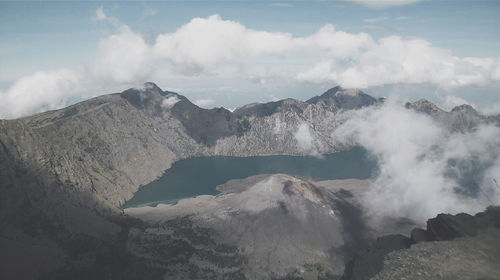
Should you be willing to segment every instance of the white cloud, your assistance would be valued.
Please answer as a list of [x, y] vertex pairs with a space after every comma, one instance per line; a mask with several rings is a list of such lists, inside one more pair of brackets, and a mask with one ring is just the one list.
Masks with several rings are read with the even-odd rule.
[[[489, 166], [488, 171], [484, 177], [491, 181], [491, 177], [498, 179], [498, 173], [493, 172], [499, 168], [500, 144], [500, 128], [493, 126], [483, 126], [471, 133], [451, 133], [440, 126], [429, 117], [406, 109], [401, 105], [390, 101], [380, 108], [374, 107], [364, 109], [354, 112], [352, 117], [337, 130], [333, 136], [342, 141], [353, 141], [363, 146], [379, 159], [380, 173], [372, 183], [369, 190], [363, 200], [371, 216], [409, 217], [420, 223], [439, 213], [478, 212], [491, 203], [500, 203], [500, 189], [495, 190], [483, 183], [476, 199], [457, 193], [455, 188], [459, 187], [459, 180], [464, 177], [471, 166]], [[474, 176], [482, 176], [474, 170]], [[453, 161], [459, 164], [450, 165]]]
[[320, 62], [310, 69], [298, 74], [297, 78], [301, 81], [320, 83], [337, 83], [347, 87], [364, 88], [389, 84], [408, 83], [431, 83], [446, 89], [472, 85], [483, 85], [500, 81], [497, 75], [500, 68], [500, 60], [491, 58], [460, 58], [455, 56], [448, 50], [434, 47], [427, 41], [419, 39], [406, 39], [396, 36], [382, 38], [369, 47], [361, 51], [359, 55], [350, 56], [348, 60], [340, 60], [334, 57]]
[[154, 47], [155, 55], [173, 62], [181, 71], [188, 70], [200, 70], [213, 68], [224, 62], [239, 63], [248, 62], [252, 59], [261, 56], [271, 55], [284, 57], [298, 51], [319, 50], [324, 50], [333, 55], [344, 58], [356, 54], [360, 49], [370, 47], [373, 43], [372, 39], [367, 33], [352, 34], [341, 31], [337, 31], [333, 25], [327, 24], [316, 32], [307, 37], [294, 37], [289, 33], [263, 31], [250, 29], [237, 22], [222, 19], [219, 15], [213, 15], [207, 18], [195, 18], [172, 33], [161, 34], [157, 37]]
[[320, 30], [309, 36], [301, 38], [295, 38], [293, 42], [296, 46], [296, 48], [314, 48], [317, 50], [326, 50], [328, 55], [338, 58], [346, 59], [350, 57], [358, 55], [360, 51], [371, 48], [375, 43], [369, 34], [363, 33], [353, 34], [341, 31], [337, 31], [332, 24], [325, 24]]
[[168, 59], [184, 71], [190, 71], [213, 67], [224, 62], [237, 62], [261, 55], [272, 54], [277, 55], [290, 50], [292, 46], [291, 43], [292, 35], [287, 33], [272, 32], [260, 31], [249, 29], [237, 22], [224, 20], [218, 15], [213, 15], [207, 18], [194, 18], [188, 23], [179, 28], [176, 32], [161, 34], [157, 37], [154, 47], [155, 54], [159, 57]]
[[294, 134], [295, 139], [296, 139], [299, 146], [300, 147], [304, 150], [309, 150], [314, 147], [313, 146], [313, 142], [314, 138], [311, 134], [308, 124], [305, 123], [301, 123], [303, 124], [300, 124], [297, 130]]
[[423, 1], [424, 0], [346, 0], [346, 1], [365, 6], [371, 8], [385, 8], [393, 6], [399, 6], [411, 4]]
[[303, 122], [304, 123], [300, 123], [297, 129], [293, 134], [294, 137], [300, 150], [308, 154], [315, 156], [319, 156], [319, 154], [318, 150], [316, 146], [316, 142], [317, 142], [314, 135], [309, 126], [307, 123]]
[[136, 33], [126, 26], [119, 27], [119, 33], [110, 36], [104, 39], [99, 42], [99, 53], [90, 68], [91, 75], [97, 80], [118, 83], [130, 83], [143, 80], [150, 76], [153, 71], [153, 65], [154, 57], [151, 52], [151, 48], [140, 34]]
[[[115, 27], [116, 33], [100, 40], [97, 56], [85, 66], [85, 71], [73, 71], [80, 81], [85, 81], [87, 91], [96, 91], [104, 87], [122, 87], [139, 84], [156, 76], [167, 77], [185, 77], [187, 88], [194, 80], [198, 81], [197, 88], [207, 87], [203, 83], [213, 83], [209, 76], [213, 75], [228, 83], [234, 83], [235, 72], [240, 79], [247, 77], [247, 82], [258, 76], [262, 87], [271, 88], [272, 81], [296, 78], [295, 82], [314, 83], [362, 88], [392, 84], [417, 83], [430, 83], [446, 89], [471, 85], [487, 85], [500, 82], [500, 58], [462, 58], [454, 56], [451, 51], [434, 47], [428, 41], [417, 39], [406, 39], [395, 36], [387, 37], [376, 40], [366, 33], [349, 33], [338, 30], [332, 24], [327, 24], [312, 34], [302, 37], [294, 37], [291, 33], [274, 32], [250, 29], [238, 22], [222, 19], [218, 14], [205, 18], [195, 18], [173, 32], [160, 34], [153, 41], [147, 41], [144, 37], [105, 13], [101, 6], [95, 12], [94, 19], [108, 23]], [[38, 108], [34, 101], [18, 98], [19, 106], [27, 109], [19, 110], [4, 105], [4, 115], [21, 116], [48, 108], [43, 100], [39, 100]], [[66, 92], [68, 99], [83, 94], [79, 87], [69, 88], [60, 82], [62, 88], [53, 91]], [[23, 96], [22, 92], [14, 93], [19, 87], [14, 84], [7, 90], [2, 90], [2, 96], [8, 91], [10, 96]], [[35, 92], [47, 86], [32, 84], [34, 89], [26, 92]]]
[[95, 20], [102, 21], [107, 19], [107, 17], [104, 11], [103, 7], [100, 7], [96, 9], [94, 17]]
[[215, 102], [215, 100], [211, 99], [199, 99], [194, 102], [194, 104], [195, 104], [200, 107], [208, 107], [214, 104]]
[[105, 13], [104, 9], [101, 5], [101, 7], [97, 8], [92, 18], [93, 21], [101, 21], [106, 22], [116, 27], [118, 27], [121, 25], [119, 20], [117, 18], [109, 16]]
[[162, 101], [162, 105], [160, 105], [164, 108], [171, 108], [177, 103], [181, 100], [174, 95], [172, 95], [167, 97]]
[[0, 105], [0, 118], [11, 118], [58, 108], [64, 106], [71, 98], [76, 97], [85, 92], [84, 87], [84, 78], [77, 72], [66, 69], [49, 72], [38, 72], [32, 75], [23, 77], [18, 80], [5, 91], [0, 91], [1, 100]]

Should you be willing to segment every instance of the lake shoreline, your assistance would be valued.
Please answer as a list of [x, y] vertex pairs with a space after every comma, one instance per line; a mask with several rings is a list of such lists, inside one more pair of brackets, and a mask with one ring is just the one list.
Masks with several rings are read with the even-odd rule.
[[310, 178], [317, 180], [350, 179], [367, 179], [373, 177], [377, 170], [377, 163], [362, 147], [355, 147], [348, 150], [324, 155], [320, 157], [308, 156], [292, 156], [284, 155], [240, 157], [224, 156], [196, 157], [181, 160], [175, 163], [160, 177], [154, 181], [140, 188], [122, 207], [123, 209], [148, 206], [155, 206], [159, 204], [173, 204], [182, 199], [192, 198], [201, 195], [219, 195], [217, 187], [233, 179], [241, 179], [256, 175], [281, 173]]

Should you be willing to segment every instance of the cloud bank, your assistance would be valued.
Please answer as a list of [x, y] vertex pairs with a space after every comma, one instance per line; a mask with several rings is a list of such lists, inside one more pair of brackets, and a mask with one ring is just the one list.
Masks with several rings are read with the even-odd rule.
[[439, 213], [477, 212], [494, 203], [500, 203], [500, 189], [492, 183], [500, 180], [500, 127], [482, 125], [470, 133], [452, 133], [428, 116], [406, 109], [401, 104], [391, 101], [381, 107], [368, 108], [357, 111], [335, 132], [334, 137], [345, 143], [356, 143], [363, 146], [379, 160], [380, 172], [371, 185], [363, 200], [371, 217], [408, 217], [420, 223]]
[[167, 59], [182, 70], [203, 69], [213, 67], [222, 62], [237, 62], [245, 59], [268, 54], [278, 54], [289, 51], [293, 46], [291, 46], [292, 35], [287, 33], [269, 32], [249, 29], [237, 22], [224, 20], [218, 15], [213, 15], [207, 18], [194, 18], [188, 23], [179, 28], [176, 32], [172, 33], [160, 34], [156, 39], [153, 49], [155, 55], [161, 58]]
[[389, 84], [411, 83], [415, 84], [430, 83], [445, 89], [474, 85], [480, 86], [500, 81], [500, 59], [494, 58], [460, 58], [455, 56], [448, 50], [434, 47], [427, 41], [419, 39], [405, 39], [398, 36], [383, 37], [376, 42], [364, 45], [357, 53], [344, 60], [334, 57], [321, 61], [311, 68], [298, 74], [297, 78], [302, 81], [318, 83], [324, 83], [328, 82], [341, 84], [346, 87], [364, 88]]
[[395, 36], [386, 37], [376, 40], [367, 33], [350, 33], [337, 30], [333, 24], [327, 24], [308, 36], [298, 37], [290, 33], [251, 29], [238, 22], [224, 19], [217, 14], [204, 18], [194, 18], [173, 32], [159, 34], [152, 40], [148, 40], [115, 18], [107, 15], [103, 9], [98, 8], [92, 20], [107, 23], [115, 27], [116, 33], [102, 39], [98, 44], [98, 52], [93, 60], [79, 70], [64, 69], [48, 72], [41, 72], [21, 78], [6, 89], [0, 91], [0, 96], [6, 101], [0, 110], [0, 118], [11, 118], [61, 107], [74, 98], [95, 94], [97, 90], [108, 86], [122, 87], [140, 84], [159, 73], [163, 76], [194, 77], [213, 75], [232, 77], [237, 73], [243, 77], [279, 77], [286, 75], [287, 79], [302, 83], [313, 83], [361, 88], [392, 84], [412, 83], [417, 84], [428, 83], [447, 89], [473, 85], [482, 86], [500, 82], [500, 58], [456, 57], [451, 51], [433, 46], [430, 42], [420, 39], [411, 39]]
[[67, 69], [60, 69], [62, 70], [47, 72], [38, 72], [32, 75], [23, 77], [18, 80], [5, 91], [0, 91], [0, 118], [13, 118], [65, 106], [71, 98], [78, 97], [85, 92], [84, 78], [81, 73]]

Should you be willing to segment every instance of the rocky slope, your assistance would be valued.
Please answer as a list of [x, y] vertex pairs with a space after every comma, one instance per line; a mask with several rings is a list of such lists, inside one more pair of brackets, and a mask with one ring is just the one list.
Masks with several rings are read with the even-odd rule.
[[[154, 180], [179, 159], [196, 156], [225, 155], [243, 156], [281, 154], [297, 155], [330, 153], [342, 149], [330, 135], [341, 122], [343, 111], [382, 103], [360, 91], [335, 88], [305, 102], [289, 99], [271, 103], [246, 105], [232, 112], [221, 108], [207, 110], [198, 107], [182, 96], [175, 93], [163, 91], [150, 82], [142, 88], [98, 97], [61, 109], [19, 119], [0, 121], [0, 278], [5, 279], [141, 279], [234, 279], [263, 276], [261, 270], [280, 277], [288, 273], [291, 278], [301, 271], [287, 271], [292, 267], [301, 267], [306, 273], [340, 276], [340, 264], [358, 249], [357, 244], [363, 244], [365, 236], [356, 235], [355, 229], [361, 225], [356, 219], [333, 218], [329, 211], [345, 211], [343, 215], [351, 217], [360, 211], [354, 198], [330, 192], [319, 183], [292, 183], [289, 195], [281, 189], [278, 206], [251, 215], [236, 207], [228, 212], [218, 206], [210, 209], [197, 220], [180, 215], [154, 223], [124, 215], [119, 207], [141, 186]], [[278, 217], [289, 230], [296, 245], [279, 253], [281, 257], [290, 250], [298, 255], [297, 259], [279, 258], [282, 264], [258, 261], [270, 252], [244, 232], [255, 216], [260, 223], [255, 230], [255, 235], [266, 236], [266, 227]], [[292, 235], [291, 223], [301, 221], [295, 214], [304, 210], [314, 218], [304, 220], [304, 228], [325, 226], [319, 232], [299, 231]], [[460, 129], [468, 126], [471, 110], [458, 110], [437, 115], [463, 116], [467, 121], [454, 121]], [[231, 212], [234, 217], [214, 224], [202, 222]], [[214, 198], [218, 205], [241, 203], [230, 199]], [[310, 141], [303, 143], [296, 137], [298, 132], [305, 133]], [[317, 236], [318, 243], [305, 242], [305, 235]], [[298, 265], [305, 257], [313, 258], [315, 263]], [[272, 235], [270, 242], [280, 241], [279, 235]], [[234, 199], [246, 192], [227, 194]], [[284, 186], [285, 179], [278, 179], [277, 187]], [[235, 232], [240, 239], [236, 240], [227, 232]], [[350, 237], [339, 231], [349, 229]], [[490, 121], [489, 117], [479, 116], [481, 120]], [[335, 233], [335, 238], [326, 233], [331, 230]], [[388, 226], [390, 232], [401, 230]], [[250, 254], [245, 248], [255, 248]]]
[[[247, 279], [262, 279], [279, 278], [298, 273], [301, 269], [310, 273], [317, 273], [321, 271], [333, 279], [338, 278], [342, 275], [345, 262], [360, 248], [370, 240], [382, 233], [370, 228], [362, 215], [362, 209], [357, 200], [359, 194], [367, 190], [368, 180], [336, 180], [316, 182], [308, 179], [281, 174], [273, 175], [259, 175], [240, 180], [232, 180], [218, 188], [222, 193], [214, 197], [207, 195], [179, 201], [176, 205], [159, 205], [155, 207], [130, 208], [125, 211], [128, 215], [147, 221], [153, 226], [181, 217], [186, 217], [199, 226], [212, 229], [220, 234], [218, 241], [238, 248], [246, 261], [243, 272]], [[403, 232], [409, 230], [409, 225], [398, 225], [394, 222], [394, 232]]]
[[[138, 187], [151, 181], [162, 174], [175, 160], [195, 156], [222, 155], [245, 156], [279, 154], [307, 154], [313, 149], [320, 154], [338, 150], [330, 134], [336, 126], [335, 112], [343, 108], [343, 104], [337, 100], [334, 107], [316, 105], [294, 100], [286, 100], [274, 103], [248, 105], [231, 112], [223, 108], [207, 109], [199, 108], [184, 97], [174, 93], [161, 91], [155, 84], [147, 83], [143, 89], [130, 89], [118, 94], [104, 95], [63, 109], [14, 120], [0, 120], [0, 142], [8, 152], [34, 169], [44, 171], [55, 176], [58, 180], [94, 194], [114, 206], [118, 206], [131, 197]], [[311, 134], [318, 140], [309, 147], [301, 147], [293, 135], [301, 123], [307, 124]], [[347, 94], [352, 98], [352, 93], [336, 87], [336, 95], [320, 97], [323, 102]], [[347, 102], [346, 107], [371, 105], [362, 99]]]
[[[208, 273], [215, 279], [224, 275], [237, 275], [239, 266], [231, 267], [232, 263], [218, 262], [218, 255], [238, 259], [238, 252], [215, 243], [205, 229], [180, 221], [171, 221], [168, 226], [192, 238], [177, 236], [162, 241], [164, 248], [182, 248], [169, 255], [161, 257], [162, 266], [149, 259], [144, 259], [133, 250], [125, 250], [129, 232], [140, 232], [148, 226], [124, 216], [118, 207], [141, 186], [157, 178], [176, 160], [187, 157], [209, 155], [302, 154], [309, 152], [298, 145], [293, 135], [299, 123], [308, 122], [312, 131], [328, 131], [331, 127], [317, 123], [325, 116], [333, 117], [335, 112], [303, 103], [304, 111], [283, 107], [268, 115], [232, 113], [222, 108], [209, 110], [199, 108], [184, 97], [174, 93], [161, 91], [156, 85], [148, 83], [141, 89], [130, 89], [121, 93], [101, 96], [63, 109], [14, 120], [0, 120], [0, 245], [1, 279], [36, 279], [45, 274], [49, 279], [66, 278], [109, 278], [104, 271], [111, 271], [115, 279], [137, 279], [137, 273], [147, 271], [146, 275], [163, 275], [167, 266], [172, 274], [192, 271], [193, 279], [197, 275], [201, 278]], [[204, 268], [188, 260], [201, 253], [217, 262]], [[333, 152], [337, 148], [332, 144], [322, 145], [323, 151]], [[198, 241], [204, 238], [208, 250], [200, 250]], [[148, 239], [149, 234], [139, 234], [138, 239]], [[132, 231], [132, 224], [140, 229]]]
[[[288, 154], [292, 155], [329, 153], [344, 149], [330, 135], [342, 121], [340, 112], [372, 105], [382, 102], [358, 90], [336, 87], [305, 102], [291, 99], [261, 104], [252, 104], [236, 109], [233, 113], [223, 108], [205, 109], [199, 108], [184, 97], [175, 93], [163, 91], [151, 83], [146, 83], [143, 89], [130, 89], [118, 94], [105, 95], [73, 105], [63, 109], [14, 120], [0, 120], [0, 142], [9, 153], [35, 170], [42, 170], [56, 177], [59, 181], [73, 185], [77, 188], [94, 193], [97, 197], [114, 206], [118, 206], [131, 197], [138, 187], [154, 180], [179, 159], [195, 156], [223, 155], [242, 156]], [[416, 110], [428, 113], [440, 119], [446, 119], [447, 123], [457, 129], [466, 129], [482, 121], [500, 122], [500, 118], [482, 116], [471, 108], [457, 107], [448, 113], [437, 109], [427, 112], [423, 100], [407, 106]], [[304, 126], [307, 136], [312, 140], [308, 143], [300, 143], [295, 136], [300, 126]]]
[[[176, 204], [126, 209], [127, 214], [145, 221], [157, 237], [167, 234], [173, 229], [163, 226], [174, 220], [185, 219], [200, 227], [210, 229], [218, 233], [215, 242], [220, 242], [236, 251], [243, 265], [237, 270], [238, 276], [247, 279], [449, 279], [472, 279], [475, 274], [486, 279], [497, 279], [498, 269], [496, 264], [500, 258], [500, 208], [492, 207], [474, 216], [462, 213], [457, 215], [441, 214], [427, 222], [427, 229], [414, 228], [415, 225], [404, 219], [383, 221], [372, 229], [369, 217], [364, 216], [363, 207], [359, 199], [367, 189], [369, 182], [364, 180], [340, 180], [318, 181], [281, 174], [255, 176], [240, 180], [232, 180], [218, 188], [221, 194], [214, 196], [206, 195], [180, 201]], [[158, 253], [142, 249], [141, 254], [146, 258], [159, 258]], [[140, 248], [141, 243], [132, 245]]]
[[379, 238], [366, 250], [360, 253], [347, 264], [345, 273], [342, 279], [374, 279], [378, 280], [399, 279], [500, 279], [500, 270], [497, 265], [500, 258], [500, 207], [490, 207], [484, 212], [479, 213], [473, 216], [463, 213], [457, 215], [441, 214], [434, 218], [428, 220], [426, 230], [416, 228], [411, 231], [410, 237], [399, 235], [384, 236]]

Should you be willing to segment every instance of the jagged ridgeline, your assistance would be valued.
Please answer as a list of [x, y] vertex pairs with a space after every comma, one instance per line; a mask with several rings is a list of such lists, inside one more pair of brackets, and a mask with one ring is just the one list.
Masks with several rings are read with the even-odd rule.
[[[355, 234], [367, 226], [360, 218], [360, 207], [357, 194], [366, 189], [366, 181], [321, 181], [277, 175], [234, 182], [224, 188], [225, 195], [184, 201], [178, 204], [151, 209], [154, 213], [144, 216], [141, 212], [125, 214], [120, 207], [141, 187], [161, 176], [173, 163], [185, 158], [211, 156], [317, 155], [333, 153], [351, 148], [348, 144], [339, 144], [330, 136], [342, 122], [341, 112], [379, 104], [384, 100], [374, 98], [358, 90], [334, 88], [305, 102], [291, 99], [246, 105], [231, 112], [223, 108], [202, 109], [177, 93], [163, 91], [151, 82], [141, 88], [97, 97], [62, 109], [17, 119], [0, 121], [0, 279], [265, 279], [291, 277], [334, 279], [341, 276], [346, 262], [382, 230], [366, 236]], [[449, 112], [442, 111], [422, 101], [407, 106], [431, 115], [459, 130], [470, 129], [482, 122], [498, 122], [498, 118], [483, 116], [469, 107], [459, 107]], [[295, 138], [298, 127], [307, 124], [313, 140], [304, 146]], [[266, 191], [268, 185], [273, 192], [266, 204], [253, 205], [262, 188]], [[412, 224], [391, 228], [397, 232], [408, 231]], [[223, 219], [225, 214], [231, 217], [218, 223], [209, 223], [210, 219]], [[255, 236], [269, 237], [268, 243], [261, 243]], [[248, 225], [259, 224], [255, 231], [248, 230]], [[203, 215], [191, 211], [207, 208]], [[155, 213], [159, 215], [169, 219], [155, 219]], [[304, 225], [295, 231], [296, 223]]]

